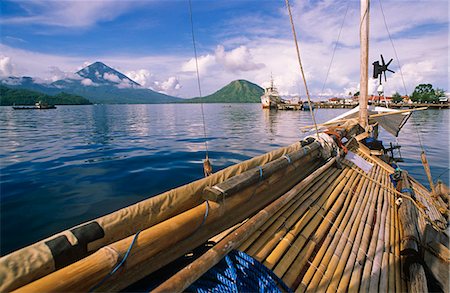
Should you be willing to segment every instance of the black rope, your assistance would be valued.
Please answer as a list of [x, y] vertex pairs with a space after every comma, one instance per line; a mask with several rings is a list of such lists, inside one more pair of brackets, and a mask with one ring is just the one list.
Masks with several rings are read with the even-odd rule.
[[135, 243], [137, 239], [137, 238], [141, 231], [139, 230], [135, 235], [130, 245], [123, 258], [118, 265], [111, 270], [103, 279], [89, 290], [89, 292], [93, 292], [106, 282], [113, 274], [117, 272], [120, 267], [124, 264], [128, 257], [131, 251], [131, 250]]

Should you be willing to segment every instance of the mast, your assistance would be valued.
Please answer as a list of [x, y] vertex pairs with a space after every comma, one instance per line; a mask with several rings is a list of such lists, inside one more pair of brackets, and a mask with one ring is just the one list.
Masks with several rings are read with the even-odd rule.
[[365, 129], [368, 124], [368, 115], [367, 111], [368, 97], [368, 55], [369, 47], [368, 49], [369, 37], [369, 20], [370, 0], [361, 0], [361, 12], [360, 35], [360, 81], [359, 110], [359, 122]]

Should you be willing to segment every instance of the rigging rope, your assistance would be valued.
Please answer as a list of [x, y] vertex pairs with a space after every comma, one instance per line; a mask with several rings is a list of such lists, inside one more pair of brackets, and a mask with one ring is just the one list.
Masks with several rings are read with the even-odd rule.
[[[396, 49], [388, 27], [381, 0], [379, 0], [380, 7], [382, 14], [385, 27], [392, 46], [399, 69], [406, 97], [408, 93], [401, 66], [400, 61], [398, 57]], [[419, 123], [416, 124], [414, 119], [413, 123], [412, 123], [417, 135], [419, 143], [421, 150], [421, 161], [427, 175], [428, 177], [428, 174], [427, 169], [429, 172], [430, 184], [430, 188], [434, 194], [434, 188], [431, 176], [431, 172], [429, 170], [428, 163], [425, 164], [423, 159], [424, 157], [426, 162], [426, 153], [424, 148], [419, 130]]]
[[201, 109], [202, 120], [203, 126], [203, 130], [205, 149], [205, 159], [203, 162], [204, 172], [206, 177], [212, 174], [212, 168], [211, 164], [209, 160], [208, 151], [207, 136], [206, 131], [206, 127], [204, 111], [203, 103], [201, 99], [202, 99], [202, 94], [201, 87], [199, 70], [197, 52], [195, 39], [193, 19], [192, 6], [191, 0], [189, 0], [189, 8], [190, 16], [191, 32], [193, 45], [195, 61], [196, 68], [197, 82], [199, 93]]
[[321, 91], [322, 94], [323, 92], [329, 75], [334, 58], [336, 50], [338, 45], [345, 20], [348, 12], [350, 1], [348, 1], [347, 4], [346, 10], [340, 28], [337, 39], [335, 43], [335, 44], [330, 62], [323, 85]]
[[313, 122], [315, 127], [316, 133], [318, 140], [320, 140], [319, 132], [318, 129], [313, 109], [311, 103], [309, 91], [307, 85], [305, 76], [301, 60], [299, 48], [296, 33], [292, 15], [290, 6], [289, 1], [290, 0], [285, 0], [289, 15], [294, 41], [296, 48], [297, 56], [299, 65], [303, 80], [306, 93], [309, 107]]

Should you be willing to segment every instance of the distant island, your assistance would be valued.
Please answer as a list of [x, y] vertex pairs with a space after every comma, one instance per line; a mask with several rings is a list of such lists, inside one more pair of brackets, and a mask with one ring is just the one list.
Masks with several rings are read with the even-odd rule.
[[39, 92], [30, 90], [22, 89], [12, 89], [2, 85], [0, 85], [0, 106], [23, 105], [33, 105], [40, 101], [52, 105], [85, 105], [92, 104], [89, 100], [80, 96], [66, 93], [62, 92], [55, 95], [49, 95]]
[[[0, 84], [11, 89], [31, 90], [41, 95], [55, 96], [64, 93], [82, 97], [89, 99], [90, 102], [98, 104], [148, 104], [171, 103], [259, 103], [264, 90], [259, 86], [246, 80], [237, 80], [232, 82], [216, 92], [210, 95], [200, 98], [185, 99], [168, 95], [151, 90], [142, 86], [125, 75], [101, 62], [95, 62], [72, 74], [67, 78], [55, 81], [51, 83], [41, 83], [30, 77], [14, 77], [12, 76], [0, 79]], [[8, 98], [1, 105], [6, 105], [10, 103], [22, 104], [22, 100], [12, 100]]]
[[237, 80], [233, 81], [224, 87], [212, 94], [204, 97], [198, 97], [190, 99], [185, 99], [184, 103], [260, 103], [260, 98], [264, 93], [264, 89], [257, 85], [248, 81], [244, 80]]

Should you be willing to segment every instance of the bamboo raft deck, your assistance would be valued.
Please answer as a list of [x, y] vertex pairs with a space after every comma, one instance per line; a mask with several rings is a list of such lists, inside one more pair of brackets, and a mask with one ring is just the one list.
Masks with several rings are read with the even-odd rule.
[[[332, 167], [316, 178], [296, 195], [293, 199], [270, 218], [238, 248], [267, 266], [294, 291], [299, 292], [376, 292], [400, 292], [413, 291], [418, 286], [426, 292], [426, 282], [414, 285], [402, 272], [402, 242], [403, 232], [399, 216], [399, 206], [395, 203], [398, 196], [389, 176], [393, 173], [394, 169], [377, 158], [369, 155], [366, 149], [365, 154], [359, 150], [358, 155], [376, 163], [368, 175], [355, 166], [346, 163], [342, 169]], [[427, 209], [431, 220], [441, 223], [446, 223], [445, 219], [432, 203], [430, 194], [421, 184], [414, 182], [413, 187], [418, 199]], [[422, 231], [430, 225], [421, 213], [419, 219]]]

